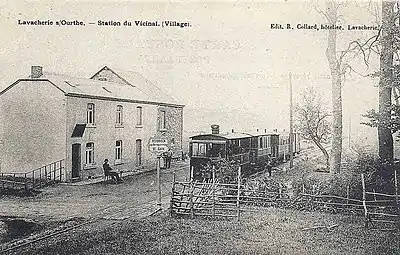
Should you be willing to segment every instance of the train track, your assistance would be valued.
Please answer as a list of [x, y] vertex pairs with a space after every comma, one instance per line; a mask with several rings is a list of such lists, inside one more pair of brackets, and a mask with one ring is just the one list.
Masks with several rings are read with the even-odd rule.
[[[126, 205], [118, 206], [113, 205], [107, 207], [102, 210], [102, 213], [97, 214], [94, 219], [89, 219], [72, 225], [65, 224], [53, 229], [48, 230], [28, 237], [18, 239], [1, 245], [0, 254], [14, 253], [20, 249], [38, 242], [67, 233], [76, 229], [78, 229], [91, 224], [95, 224], [103, 221], [105, 227], [115, 224], [115, 221], [124, 221], [140, 215], [138, 218], [142, 218], [153, 215], [163, 209], [156, 205], [156, 199], [152, 199], [133, 205], [135, 206], [124, 206]], [[162, 200], [163, 204], [169, 204], [170, 192], [169, 192], [162, 195]], [[165, 173], [170, 173], [183, 170], [188, 166], [183, 166], [167, 172]]]
[[[141, 212], [138, 218], [142, 218], [153, 215], [162, 209], [156, 207], [156, 200], [150, 200], [131, 207], [117, 206], [119, 207], [112, 206], [108, 207], [108, 213], [113, 210], [112, 214], [105, 215], [91, 219], [72, 225], [65, 224], [58, 227], [33, 236], [22, 238], [16, 240], [2, 245], [2, 249], [0, 250], [0, 254], [4, 254], [17, 251], [19, 249], [24, 247], [68, 232], [88, 225], [98, 223], [102, 221], [105, 223], [105, 227], [110, 226], [116, 222], [114, 221], [122, 221], [130, 219], [138, 215], [137, 211]], [[125, 210], [124, 216], [120, 217], [119, 213], [121, 210]], [[165, 194], [162, 198], [169, 198], [170, 194]]]

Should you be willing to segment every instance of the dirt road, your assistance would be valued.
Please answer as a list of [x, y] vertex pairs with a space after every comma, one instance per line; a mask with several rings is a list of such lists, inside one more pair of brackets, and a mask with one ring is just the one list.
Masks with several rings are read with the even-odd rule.
[[[146, 204], [147, 206], [156, 205], [157, 192], [156, 181], [156, 171], [151, 171], [145, 173], [124, 177], [124, 183], [118, 184], [104, 184], [103, 182], [86, 185], [74, 186], [62, 184], [44, 189], [42, 193], [34, 197], [22, 198], [6, 196], [0, 198], [0, 216], [21, 217], [42, 221], [53, 220], [65, 220], [74, 217], [79, 217], [91, 219], [96, 218], [121, 218], [136, 214], [138, 210]], [[188, 163], [176, 165], [167, 170], [162, 170], [161, 181], [162, 194], [163, 198], [162, 202], [165, 207], [169, 202], [169, 195], [171, 191], [171, 185], [174, 171], [176, 171], [176, 179], [181, 180], [186, 178], [188, 174]]]

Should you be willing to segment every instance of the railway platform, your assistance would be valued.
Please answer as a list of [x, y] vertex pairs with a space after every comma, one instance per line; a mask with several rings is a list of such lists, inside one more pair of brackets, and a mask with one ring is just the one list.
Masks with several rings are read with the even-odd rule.
[[[156, 171], [156, 167], [140, 167], [142, 168], [137, 168], [133, 170], [128, 170], [117, 172], [119, 173], [121, 178], [137, 175], [155, 172]], [[76, 186], [90, 185], [93, 184], [105, 182], [104, 176], [98, 176], [93, 178], [79, 181], [75, 182], [61, 183], [61, 185]], [[187, 161], [175, 161], [171, 163], [171, 168], [167, 169], [163, 168], [160, 170], [163, 172], [173, 172], [173, 171], [189, 165], [189, 160], [185, 160]]]

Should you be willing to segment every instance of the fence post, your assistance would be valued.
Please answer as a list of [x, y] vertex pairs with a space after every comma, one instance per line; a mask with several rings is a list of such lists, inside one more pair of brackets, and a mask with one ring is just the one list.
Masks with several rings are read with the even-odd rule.
[[215, 166], [213, 166], [212, 169], [212, 213], [214, 219], [215, 217]]
[[[62, 165], [62, 162], [64, 161], [60, 160], [60, 175], [59, 179], [60, 177], [60, 182], [62, 182], [62, 172], [64, 168]], [[53, 172], [55, 173], [55, 171]], [[54, 175], [55, 178], [55, 174]]]
[[398, 215], [397, 227], [400, 228], [400, 211], [399, 206], [398, 189], [397, 173], [397, 169], [395, 165], [394, 174], [395, 179], [394, 177], [395, 184], [396, 206], [397, 215]]
[[238, 169], [238, 173], [237, 182], [238, 182], [237, 189], [237, 219], [239, 222], [240, 218], [240, 192], [241, 176], [241, 167], [240, 165]]
[[194, 217], [194, 203], [193, 198], [194, 186], [193, 179], [191, 179], [190, 182], [190, 188], [191, 186], [190, 193], [190, 205], [191, 219], [195, 218]]
[[[39, 168], [39, 186], [41, 189], [42, 185], [42, 168]], [[46, 166], [45, 167], [46, 169]]]
[[347, 194], [346, 204], [349, 204], [349, 196], [350, 190], [350, 186], [348, 183], [347, 188], [346, 196]]
[[25, 188], [26, 194], [28, 191], [28, 184], [27, 173], [24, 173], [24, 178]]
[[365, 227], [368, 227], [368, 215], [366, 203], [366, 190], [364, 178], [364, 174], [362, 172], [361, 174], [361, 178], [363, 191], [363, 195], [362, 200], [363, 198], [363, 203], [365, 219]]
[[377, 201], [376, 196], [376, 192], [374, 188], [373, 191], [374, 195], [373, 193], [374, 201]]

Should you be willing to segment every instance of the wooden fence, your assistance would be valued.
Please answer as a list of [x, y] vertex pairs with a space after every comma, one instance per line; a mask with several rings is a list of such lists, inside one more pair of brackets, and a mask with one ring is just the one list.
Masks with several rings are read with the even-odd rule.
[[[391, 224], [390, 227], [400, 222], [398, 199], [397, 195], [384, 194], [366, 191], [364, 184], [363, 200], [353, 198], [330, 195], [312, 194], [307, 194], [303, 188], [303, 192], [296, 194], [290, 191], [283, 191], [280, 189], [276, 192], [252, 189], [247, 187], [241, 183], [239, 169], [238, 183], [229, 184], [219, 183], [212, 180], [208, 182], [198, 182], [193, 180], [186, 182], [178, 182], [174, 180], [172, 188], [171, 205], [170, 209], [172, 215], [188, 215], [192, 218], [196, 216], [223, 217], [227, 217], [240, 219], [241, 212], [259, 211], [261, 207], [267, 207], [271, 206], [285, 208], [313, 211], [320, 211], [334, 213], [343, 213], [364, 216], [366, 227], [378, 227], [377, 223]], [[363, 174], [361, 177], [364, 183]], [[384, 224], [384, 228], [389, 227]]]
[[364, 211], [365, 223], [366, 227], [376, 228], [378, 223], [382, 226], [389, 227], [395, 225], [400, 229], [400, 214], [399, 207], [398, 190], [397, 171], [394, 171], [395, 194], [391, 194], [379, 193], [374, 191], [367, 191], [364, 175], [361, 173], [361, 177], [363, 189], [363, 207]]

